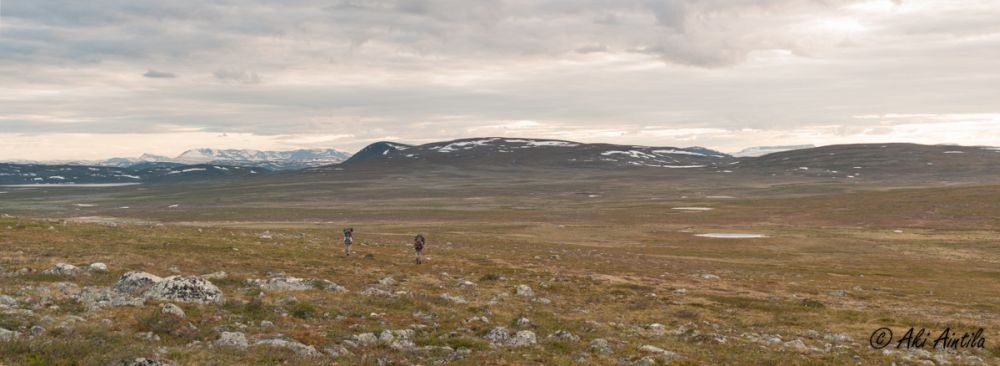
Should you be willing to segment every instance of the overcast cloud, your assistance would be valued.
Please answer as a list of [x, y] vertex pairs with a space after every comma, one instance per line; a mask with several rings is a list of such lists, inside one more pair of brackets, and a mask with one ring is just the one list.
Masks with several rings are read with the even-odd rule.
[[1000, 3], [994, 0], [562, 0], [442, 1], [314, 0], [262, 1], [3, 0], [0, 33], [0, 159], [91, 159], [152, 153], [172, 155], [193, 147], [280, 149], [331, 147], [354, 151], [371, 142], [385, 139], [414, 143], [475, 136], [514, 136], [671, 146], [701, 145], [729, 152], [756, 145], [900, 141], [1000, 145]]

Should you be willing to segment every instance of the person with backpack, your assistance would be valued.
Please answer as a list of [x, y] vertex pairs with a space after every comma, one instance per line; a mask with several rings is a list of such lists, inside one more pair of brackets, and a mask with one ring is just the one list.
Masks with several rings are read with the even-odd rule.
[[418, 234], [414, 240], [414, 246], [416, 258], [416, 263], [421, 265], [422, 261], [422, 252], [425, 243], [425, 239], [422, 235]]
[[350, 256], [350, 252], [351, 246], [353, 243], [353, 228], [350, 227], [348, 228], [343, 229], [344, 236], [345, 252], [345, 256]]

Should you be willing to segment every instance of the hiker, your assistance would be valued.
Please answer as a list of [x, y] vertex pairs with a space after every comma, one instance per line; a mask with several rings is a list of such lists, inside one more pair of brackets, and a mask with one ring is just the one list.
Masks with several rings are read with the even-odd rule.
[[414, 240], [414, 246], [416, 258], [416, 263], [421, 265], [422, 261], [421, 253], [424, 247], [425, 239], [422, 235], [418, 234]]
[[348, 227], [350, 228], [347, 228], [343, 229], [344, 236], [345, 252], [345, 256], [350, 256], [350, 252], [351, 246], [353, 242], [353, 228]]

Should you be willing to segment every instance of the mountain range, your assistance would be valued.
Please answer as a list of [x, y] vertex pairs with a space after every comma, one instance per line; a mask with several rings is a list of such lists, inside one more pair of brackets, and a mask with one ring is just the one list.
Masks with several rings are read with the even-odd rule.
[[174, 158], [151, 154], [143, 154], [137, 158], [121, 157], [97, 161], [19, 161], [15, 163], [46, 165], [74, 165], [116, 167], [122, 168], [158, 164], [162, 166], [177, 165], [194, 165], [199, 164], [233, 166], [263, 168], [269, 170], [293, 170], [339, 163], [349, 158], [351, 154], [334, 149], [303, 149], [287, 151], [264, 151], [248, 149], [222, 149], [200, 148], [186, 151]]

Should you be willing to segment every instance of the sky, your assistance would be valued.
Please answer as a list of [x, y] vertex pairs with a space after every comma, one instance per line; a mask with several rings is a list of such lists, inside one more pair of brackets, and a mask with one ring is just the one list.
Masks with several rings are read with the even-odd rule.
[[0, 160], [98, 159], [147, 153], [174, 156], [187, 149], [201, 147], [262, 149], [333, 148], [353, 152], [370, 143], [383, 140], [417, 144], [465, 137], [506, 136], [662, 146], [704, 146], [732, 153], [749, 146], [878, 142], [950, 143], [1000, 146], [1000, 1], [992, 0], [421, 0], [399, 1], [367, 0], [0, 0]]

